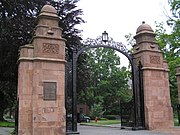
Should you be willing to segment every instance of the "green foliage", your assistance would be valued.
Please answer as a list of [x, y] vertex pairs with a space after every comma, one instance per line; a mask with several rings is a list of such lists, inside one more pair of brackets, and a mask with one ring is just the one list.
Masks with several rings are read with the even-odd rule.
[[[98, 48], [96, 49], [92, 49], [87, 52], [87, 57], [86, 61], [87, 61], [86, 65], [86, 69], [88, 72], [88, 86], [85, 91], [80, 91], [79, 94], [82, 102], [87, 103], [90, 108], [95, 106], [94, 105], [102, 104], [103, 110], [107, 113], [120, 113], [120, 101], [128, 101], [132, 99], [132, 90], [129, 90], [129, 87], [127, 83], [128, 81], [130, 72], [128, 71], [126, 67], [120, 67], [120, 57], [116, 54], [114, 50], [105, 48]], [[82, 80], [85, 81], [87, 80]]]
[[134, 38], [133, 39], [133, 35], [134, 34], [130, 33], [126, 35], [125, 36], [127, 42], [127, 46], [128, 45], [132, 47], [134, 45], [135, 45], [136, 42]]
[[174, 126], [180, 126], [177, 118], [174, 118]]
[[96, 117], [100, 118], [102, 116], [103, 112], [103, 108], [101, 104], [101, 103], [97, 104], [96, 104], [92, 107], [91, 108], [90, 113], [90, 117], [93, 119], [97, 118]]
[[32, 38], [34, 29], [36, 24], [35, 23], [36, 16], [38, 15], [42, 7], [48, 2], [56, 8], [60, 17], [60, 21], [59, 25], [63, 28], [63, 38], [67, 39], [66, 46], [68, 50], [67, 60], [71, 59], [71, 52], [72, 54], [71, 47], [78, 47], [81, 39], [80, 34], [82, 32], [74, 27], [79, 24], [84, 23], [84, 21], [81, 17], [82, 13], [82, 10], [77, 8], [76, 4], [80, 0], [28, 0], [30, 1], [24, 0], [1, 0], [0, 3], [0, 107], [0, 120], [2, 120], [3, 112], [6, 108], [14, 106], [15, 100], [16, 100], [18, 72], [18, 65], [17, 61], [19, 56], [19, 47], [26, 44], [30, 42]]
[[104, 118], [98, 118], [98, 120], [105, 121], [109, 119], [102, 117]]
[[103, 117], [108, 119], [109, 120], [115, 120], [117, 116], [115, 115], [104, 115]]
[[[178, 102], [178, 93], [177, 89], [176, 70], [176, 66], [179, 65], [180, 65], [180, 21], [179, 17], [180, 5], [180, 1], [178, 0], [169, 0], [169, 4], [171, 8], [172, 14], [172, 16], [168, 16], [167, 23], [167, 25], [171, 28], [171, 32], [169, 33], [168, 34], [164, 26], [164, 23], [157, 23], [156, 21], [156, 31], [155, 29], [157, 43], [159, 44], [159, 47], [163, 54], [165, 60], [167, 61], [169, 69], [169, 77], [170, 87], [171, 101], [174, 107]], [[125, 36], [129, 45], [133, 45], [134, 44], [134, 40], [133, 39], [132, 34], [129, 34]]]
[[174, 0], [169, 0], [169, 5], [171, 6], [172, 16], [168, 18], [167, 23], [169, 27], [170, 27], [172, 31], [169, 33], [167, 33], [163, 23], [157, 23], [156, 31], [155, 31], [157, 35], [156, 38], [161, 50], [163, 53], [164, 59], [168, 62], [169, 70], [169, 78], [171, 94], [171, 100], [173, 105], [177, 104], [178, 102], [177, 82], [176, 77], [176, 66], [180, 64], [180, 20], [178, 14], [179, 14], [180, 6], [180, 1]]

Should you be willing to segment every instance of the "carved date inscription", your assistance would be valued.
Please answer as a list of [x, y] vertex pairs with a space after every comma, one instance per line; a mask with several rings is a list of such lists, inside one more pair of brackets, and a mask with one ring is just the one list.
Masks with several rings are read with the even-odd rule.
[[43, 99], [46, 100], [56, 100], [56, 92], [57, 86], [56, 82], [44, 82], [43, 85]]
[[59, 45], [57, 44], [55, 44], [43, 43], [43, 45], [42, 49], [43, 53], [54, 54], [58, 54], [59, 52]]
[[160, 58], [161, 57], [157, 56], [150, 55], [150, 63], [155, 64], [160, 64]]

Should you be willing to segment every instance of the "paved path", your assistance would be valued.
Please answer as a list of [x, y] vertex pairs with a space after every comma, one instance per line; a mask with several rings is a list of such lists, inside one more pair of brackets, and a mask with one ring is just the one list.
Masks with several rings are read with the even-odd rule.
[[[178, 127], [172, 129], [162, 130], [157, 131], [141, 130], [134, 131], [130, 130], [124, 129], [123, 130], [118, 127], [120, 125], [118, 125], [103, 127], [90, 126], [78, 125], [78, 130], [80, 133], [80, 135], [180, 135], [180, 128], [176, 128]], [[15, 129], [13, 128], [8, 128], [0, 127], [0, 135], [10, 135], [10, 133]]]
[[88, 126], [86, 126], [80, 125], [82, 126], [78, 126], [78, 130], [80, 133], [80, 135], [171, 135], [167, 133], [161, 133], [157, 131], [139, 130], [135, 131], [125, 129], [127, 130], [124, 130], [123, 128], [123, 130], [119, 128], [105, 127]]
[[14, 129], [15, 128], [10, 128], [0, 127], [0, 135], [10, 135], [10, 134]]

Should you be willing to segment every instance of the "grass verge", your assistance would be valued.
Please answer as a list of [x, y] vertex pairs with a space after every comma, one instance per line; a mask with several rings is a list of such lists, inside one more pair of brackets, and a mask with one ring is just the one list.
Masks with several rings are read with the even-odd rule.
[[121, 123], [120, 120], [98, 120], [97, 124], [94, 120], [90, 120], [92, 121], [88, 123], [83, 122], [80, 124], [89, 125], [106, 125], [119, 124]]
[[[92, 121], [88, 123], [84, 122], [83, 122], [80, 124], [87, 125], [103, 125], [101, 126], [106, 125], [120, 124], [121, 123], [120, 120], [98, 120], [97, 124], [94, 120], [90, 120]], [[174, 118], [174, 125], [176, 126], [180, 126], [178, 120], [178, 118]]]
[[10, 122], [4, 121], [0, 121], [0, 127], [15, 127], [15, 122]]

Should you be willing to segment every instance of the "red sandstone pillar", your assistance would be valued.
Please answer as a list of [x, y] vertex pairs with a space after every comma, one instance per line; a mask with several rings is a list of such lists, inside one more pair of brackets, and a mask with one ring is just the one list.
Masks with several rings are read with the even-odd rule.
[[180, 103], [180, 65], [176, 67], [176, 75], [177, 79], [178, 91], [178, 95], [179, 105]]
[[19, 109], [19, 118], [18, 135], [65, 135], [66, 133], [65, 95], [64, 91], [65, 77], [65, 39], [61, 38], [62, 30], [59, 26], [59, 17], [57, 16], [57, 12], [54, 7], [49, 5], [45, 5], [42, 9], [39, 16], [37, 18], [38, 23], [35, 30], [35, 34], [32, 40], [31, 44], [21, 47], [19, 62], [19, 70], [18, 87]]
[[141, 61], [143, 68], [144, 99], [145, 117], [145, 125], [147, 129], [166, 129], [172, 127], [173, 127], [174, 123], [173, 118], [173, 111], [171, 106], [170, 97], [170, 93], [168, 75], [168, 68], [167, 63], [163, 60], [163, 56], [161, 50], [160, 52], [159, 47], [155, 40], [155, 34], [151, 27], [143, 21], [143, 24], [138, 27], [135, 38], [136, 39], [136, 43], [133, 47], [133, 51], [135, 60], [137, 64]]

